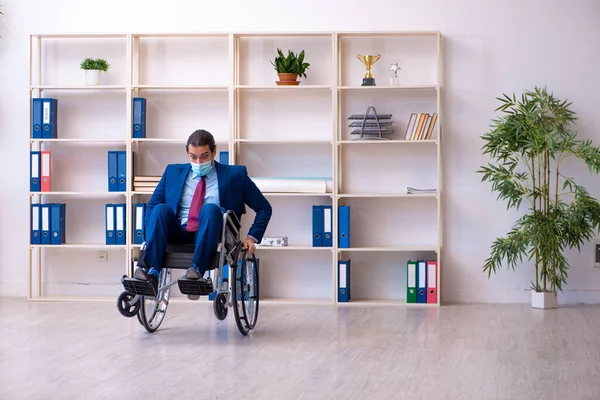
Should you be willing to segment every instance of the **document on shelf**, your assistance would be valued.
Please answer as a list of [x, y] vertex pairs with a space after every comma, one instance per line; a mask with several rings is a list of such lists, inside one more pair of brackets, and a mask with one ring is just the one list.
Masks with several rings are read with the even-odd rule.
[[313, 193], [331, 193], [333, 189], [332, 181], [331, 177], [253, 177], [251, 178], [259, 189], [263, 192], [275, 192], [298, 193], [304, 192]]
[[407, 194], [426, 193], [437, 193], [437, 189], [434, 188], [422, 189], [410, 187], [407, 187]]

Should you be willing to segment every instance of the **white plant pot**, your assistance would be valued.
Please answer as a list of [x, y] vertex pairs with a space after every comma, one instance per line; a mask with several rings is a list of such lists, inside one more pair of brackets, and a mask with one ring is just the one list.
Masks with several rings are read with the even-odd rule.
[[558, 308], [558, 303], [557, 294], [552, 292], [537, 292], [532, 289], [531, 294], [531, 304], [532, 308], [545, 309], [554, 309]]
[[100, 84], [100, 80], [101, 74], [104, 71], [100, 70], [85, 70], [86, 85], [91, 86], [96, 86]]

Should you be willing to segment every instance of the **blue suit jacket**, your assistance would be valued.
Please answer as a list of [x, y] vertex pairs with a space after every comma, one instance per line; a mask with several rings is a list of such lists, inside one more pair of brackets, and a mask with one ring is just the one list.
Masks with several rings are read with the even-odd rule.
[[[263, 237], [272, 214], [272, 206], [249, 177], [245, 166], [221, 164], [215, 161], [215, 165], [219, 190], [219, 196], [220, 206], [226, 210], [232, 210], [241, 222], [242, 215], [246, 212], [245, 204], [256, 212], [255, 220], [249, 230], [248, 234], [260, 242]], [[178, 209], [186, 178], [191, 168], [190, 163], [184, 164], [169, 164], [166, 168], [146, 207], [145, 218], [145, 224], [147, 225], [154, 206], [161, 203], [165, 203], [177, 214]]]

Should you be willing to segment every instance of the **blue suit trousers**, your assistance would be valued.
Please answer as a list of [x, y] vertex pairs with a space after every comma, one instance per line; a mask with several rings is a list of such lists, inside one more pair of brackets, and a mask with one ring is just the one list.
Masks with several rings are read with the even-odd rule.
[[152, 267], [159, 272], [163, 265], [166, 248], [168, 244], [195, 244], [195, 251], [192, 259], [193, 263], [190, 267], [195, 267], [202, 276], [208, 270], [219, 241], [222, 227], [223, 215], [221, 208], [214, 204], [208, 203], [203, 205], [200, 211], [198, 220], [199, 224], [197, 232], [189, 232], [185, 230], [186, 225], [181, 225], [174, 212], [167, 204], [162, 203], [156, 205], [152, 211], [147, 227], [146, 240], [146, 247], [144, 261], [148, 267]]

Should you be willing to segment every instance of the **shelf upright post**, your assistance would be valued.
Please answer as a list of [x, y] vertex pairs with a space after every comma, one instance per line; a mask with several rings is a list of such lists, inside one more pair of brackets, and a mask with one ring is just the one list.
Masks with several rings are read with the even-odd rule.
[[126, 225], [125, 230], [126, 234], [125, 263], [125, 274], [129, 276], [133, 276], [132, 266], [131, 262], [132, 244], [133, 214], [133, 209], [132, 205], [133, 197], [132, 192], [134, 173], [134, 161], [132, 153], [131, 123], [132, 121], [132, 91], [133, 59], [132, 38], [132, 34], [126, 34], [126, 66], [127, 70], [125, 74], [128, 78], [126, 84], [126, 107], [125, 130], [126, 156], [126, 189], [125, 193], [126, 205]]
[[338, 182], [341, 172], [339, 165], [339, 129], [340, 124], [339, 109], [339, 93], [338, 88], [340, 72], [339, 39], [337, 32], [333, 32], [332, 35], [332, 71], [333, 75], [332, 84], [332, 108], [333, 112], [332, 151], [333, 152], [332, 173], [333, 190], [332, 197], [332, 232], [333, 238], [332, 258], [333, 262], [332, 285], [333, 294], [332, 298], [335, 305], [338, 301], [337, 294], [338, 269], [337, 266], [341, 256], [338, 250], [338, 226], [339, 228], [338, 219], [338, 200], [339, 186]]

